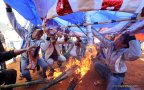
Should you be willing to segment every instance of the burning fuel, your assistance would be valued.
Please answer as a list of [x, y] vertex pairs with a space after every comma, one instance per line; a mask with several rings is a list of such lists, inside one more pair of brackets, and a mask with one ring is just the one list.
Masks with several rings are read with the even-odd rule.
[[[81, 60], [79, 60], [73, 57], [70, 57], [68, 61], [65, 65], [66, 66], [65, 71], [73, 67], [73, 66], [77, 66], [78, 67], [75, 71], [75, 74], [80, 74], [80, 78], [82, 78], [90, 69], [92, 63], [91, 59], [92, 61], [92, 58], [95, 58], [97, 53], [96, 48], [95, 50], [95, 46], [91, 45], [92, 46], [88, 46], [87, 45], [86, 50], [84, 57], [83, 56]], [[59, 75], [63, 73], [58, 69], [54, 69], [57, 71], [55, 72], [53, 77], [55, 78], [59, 76]]]

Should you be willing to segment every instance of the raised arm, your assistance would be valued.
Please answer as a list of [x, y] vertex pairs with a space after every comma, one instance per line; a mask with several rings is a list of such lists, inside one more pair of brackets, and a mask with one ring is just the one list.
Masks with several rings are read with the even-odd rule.
[[141, 46], [139, 41], [135, 39], [133, 39], [129, 41], [129, 48], [125, 50], [127, 51], [124, 52], [123, 58], [124, 60], [128, 60], [131, 61], [136, 60], [140, 58], [142, 54]]
[[28, 31], [23, 28], [17, 21], [13, 12], [12, 13], [12, 8], [8, 5], [6, 3], [6, 10], [8, 18], [11, 24], [14, 29], [18, 34], [20, 37], [24, 39], [24, 38], [28, 33]]

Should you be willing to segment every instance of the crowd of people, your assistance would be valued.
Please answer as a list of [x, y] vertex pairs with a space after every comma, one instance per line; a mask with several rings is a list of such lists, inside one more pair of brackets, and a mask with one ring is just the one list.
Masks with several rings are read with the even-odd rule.
[[[49, 68], [50, 69], [50, 73], [48, 74], [52, 75], [55, 72], [54, 67], [54, 62], [57, 62], [57, 65], [62, 69], [64, 65], [62, 64], [65, 62], [71, 57], [78, 59], [76, 60], [81, 60], [85, 53], [86, 48], [86, 44], [87, 42], [80, 37], [75, 35], [69, 35], [69, 32], [64, 32], [60, 29], [55, 26], [56, 25], [50, 26], [49, 26], [43, 30], [42, 28], [38, 27], [33, 27], [31, 31], [33, 32], [30, 32], [22, 27], [17, 21], [11, 7], [10, 6], [6, 4], [6, 10], [8, 17], [9, 20], [11, 24], [14, 29], [23, 40], [23, 42], [20, 50], [3, 51], [0, 55], [0, 62], [2, 62], [14, 57], [17, 55], [21, 54], [20, 61], [20, 67], [21, 77], [25, 78], [27, 82], [32, 81], [32, 77], [30, 74], [30, 70], [36, 71], [34, 70], [39, 67], [42, 68], [42, 73], [41, 71], [40, 76], [44, 79], [48, 78], [47, 77], [46, 72]], [[96, 47], [98, 52], [96, 60], [97, 59], [98, 59], [94, 64], [95, 70], [100, 77], [101, 79], [101, 83], [106, 81], [107, 85], [106, 90], [121, 90], [115, 87], [113, 86], [115, 85], [123, 85], [124, 78], [127, 71], [127, 67], [126, 66], [125, 61], [133, 61], [138, 59], [141, 57], [142, 53], [140, 42], [136, 39], [134, 35], [128, 33], [122, 34], [119, 35], [114, 38], [108, 38], [101, 34], [97, 31], [93, 30], [93, 35], [100, 40], [100, 44], [99, 45], [95, 44]], [[12, 84], [16, 83], [16, 76], [17, 78], [16, 70], [10, 69], [6, 69], [4, 70], [0, 70], [0, 84]], [[123, 88], [122, 90], [130, 90], [130, 88], [126, 87], [128, 88]], [[46, 38], [42, 39], [41, 37], [46, 34]], [[40, 57], [39, 52], [41, 49], [42, 57]], [[73, 40], [72, 37], [76, 37], [76, 41]], [[13, 88], [9, 88], [8, 90], [12, 89]]]

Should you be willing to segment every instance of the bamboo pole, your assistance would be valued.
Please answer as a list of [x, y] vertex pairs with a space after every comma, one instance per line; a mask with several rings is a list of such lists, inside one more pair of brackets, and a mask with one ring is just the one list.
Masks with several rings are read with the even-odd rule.
[[[93, 43], [93, 36], [92, 32], [91, 25], [87, 25], [86, 27], [87, 31], [87, 37], [88, 45], [92, 45]], [[89, 12], [86, 12], [85, 15], [85, 22], [87, 23], [91, 23], [90, 16]]]
[[135, 20], [136, 20], [136, 17], [132, 17], [134, 18], [125, 18], [117, 20], [109, 20], [101, 22], [87, 23], [74, 25], [73, 24], [68, 26], [60, 26], [60, 28], [66, 28], [71, 27], [84, 26], [92, 25], [97, 24], [102, 24], [111, 23], [124, 21]]
[[[138, 18], [136, 17], [129, 17], [131, 18], [126, 18], [115, 20], [110, 20], [99, 22], [90, 23], [78, 24], [74, 25], [76, 24], [72, 24], [68, 26], [61, 26], [58, 28], [69, 28], [74, 27], [85, 26], [97, 24], [102, 24], [111, 23], [124, 21], [135, 20]], [[38, 26], [45, 28], [44, 27], [46, 26], [43, 24], [41, 25]]]

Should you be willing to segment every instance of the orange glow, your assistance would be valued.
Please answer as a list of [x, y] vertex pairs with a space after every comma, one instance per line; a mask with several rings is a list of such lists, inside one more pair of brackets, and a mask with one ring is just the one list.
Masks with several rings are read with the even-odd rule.
[[54, 73], [53, 76], [54, 79], [61, 75], [62, 73], [60, 69], [61, 68], [56, 68]]
[[58, 76], [62, 74], [62, 72], [58, 71], [59, 72], [54, 72], [54, 76], [53, 74], [54, 79], [58, 77]]
[[137, 33], [139, 34], [135, 34], [136, 39], [142, 41], [144, 41], [144, 34], [142, 33]]
[[91, 60], [91, 59], [96, 57], [97, 52], [94, 46], [92, 44], [91, 46], [87, 46], [86, 50], [85, 55], [86, 56], [82, 57], [81, 61], [76, 59], [77, 58], [73, 58], [71, 57], [66, 65], [66, 70], [70, 68], [75, 65], [79, 66], [78, 67], [75, 72], [75, 74], [80, 74], [81, 75], [81, 79], [90, 69], [92, 61]]
[[[86, 73], [90, 70], [92, 61], [91, 60], [91, 59], [96, 57], [97, 52], [95, 46], [91, 45], [92, 46], [87, 46], [86, 51], [84, 57], [83, 56], [81, 60], [79, 60], [73, 57], [70, 57], [68, 61], [65, 65], [66, 66], [65, 71], [66, 71], [71, 68], [74, 67], [76, 67], [76, 71], [75, 69], [74, 71], [76, 75], [80, 75], [80, 79], [81, 78], [85, 75], [86, 75]], [[58, 67], [56, 70], [55, 68], [56, 73], [55, 71], [53, 77], [56, 78], [60, 75], [62, 74], [62, 73]]]

